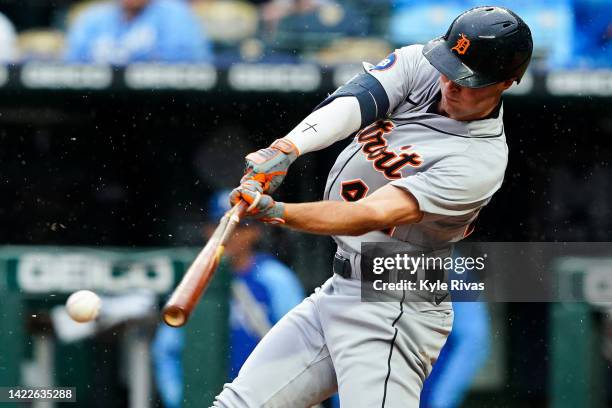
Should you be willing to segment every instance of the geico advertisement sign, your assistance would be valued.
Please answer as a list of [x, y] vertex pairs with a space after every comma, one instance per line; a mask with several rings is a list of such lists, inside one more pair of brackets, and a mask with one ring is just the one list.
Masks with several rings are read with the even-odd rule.
[[62, 292], [70, 292], [84, 288], [109, 292], [121, 291], [131, 288], [140, 288], [149, 289], [158, 293], [168, 292], [174, 284], [174, 275], [171, 260], [160, 256], [138, 261], [120, 260], [113, 261], [100, 257], [81, 254], [68, 254], [58, 255], [37, 253], [24, 255], [20, 257], [17, 269], [17, 283], [20, 289], [27, 293]]

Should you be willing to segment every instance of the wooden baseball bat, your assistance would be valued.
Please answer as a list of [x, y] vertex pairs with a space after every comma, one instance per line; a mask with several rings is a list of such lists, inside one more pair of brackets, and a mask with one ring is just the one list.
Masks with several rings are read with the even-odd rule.
[[162, 311], [162, 319], [168, 325], [174, 327], [180, 327], [185, 324], [213, 277], [223, 253], [224, 246], [246, 211], [248, 204], [242, 200], [224, 214], [213, 234], [190, 266], [179, 284], [175, 289]]

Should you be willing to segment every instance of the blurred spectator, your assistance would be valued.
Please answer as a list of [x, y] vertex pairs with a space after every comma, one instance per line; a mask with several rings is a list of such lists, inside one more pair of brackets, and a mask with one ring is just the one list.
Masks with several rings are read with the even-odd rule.
[[591, 68], [612, 67], [612, 2], [609, 0], [575, 0], [575, 17], [577, 33], [574, 43], [574, 61], [576, 66], [580, 68]]
[[0, 63], [10, 63], [15, 61], [17, 55], [16, 44], [16, 36], [15, 29], [12, 23], [3, 15], [5, 14], [0, 13]]
[[158, 328], [151, 347], [154, 370], [155, 383], [164, 408], [180, 408], [182, 404], [184, 391], [183, 388], [184, 379], [182, 361], [182, 355], [185, 343], [185, 334], [183, 328], [172, 328], [162, 323]]
[[270, 1], [263, 3], [261, 7], [262, 11], [262, 18], [264, 25], [264, 30], [267, 32], [273, 32], [275, 31], [279, 21], [283, 18], [292, 13], [295, 7], [294, 0], [270, 0]]
[[195, 14], [203, 23], [207, 28], [207, 32], [210, 38], [215, 42], [225, 45], [236, 45], [243, 40], [255, 36], [257, 32], [259, 21], [258, 10], [254, 5], [242, 0], [225, 0], [219, 1], [199, 0], [193, 2], [191, 7]]
[[276, 0], [267, 4], [263, 11], [263, 20], [274, 49], [291, 50], [300, 49], [307, 50], [319, 49], [336, 39], [349, 36], [360, 37], [370, 33], [370, 19], [345, 3], [341, 4], [325, 0]]
[[[225, 247], [225, 254], [230, 262], [234, 277], [231, 285], [232, 293], [230, 324], [230, 379], [234, 379], [244, 362], [267, 331], [290, 310], [304, 299], [304, 291], [294, 273], [271, 254], [256, 251], [257, 244], [262, 240], [262, 226], [254, 223], [242, 223]], [[208, 235], [210, 235], [218, 221], [229, 208], [228, 198], [230, 190], [222, 190], [214, 195], [210, 201], [208, 214], [210, 221]]]
[[519, 14], [529, 26], [532, 32], [534, 44], [534, 62], [533, 67], [537, 67], [540, 60], [540, 68], [551, 69], [567, 68], [574, 63], [573, 46], [575, 42], [576, 31], [574, 21], [574, 9], [573, 4], [575, 0], [541, 0], [537, 2], [530, 0], [496, 0], [495, 5], [509, 8]]
[[[509, 8], [520, 15], [531, 28], [534, 42], [534, 56], [536, 64], [541, 61], [544, 68], [565, 68], [574, 62], [573, 54], [573, 45], [575, 41], [574, 13], [571, 0], [543, 0], [536, 2], [529, 0], [496, 0], [493, 5]], [[434, 37], [445, 35], [448, 26], [457, 15], [467, 8], [481, 6], [483, 2], [478, 0], [423, 0], [416, 2], [409, 0], [397, 0], [393, 2], [394, 8], [389, 24], [389, 33], [391, 41], [400, 46], [417, 43], [422, 43]], [[599, 0], [603, 2], [609, 0]]]
[[216, 65], [220, 67], [226, 67], [238, 62], [246, 61], [253, 62], [259, 60], [263, 56], [264, 44], [257, 38], [260, 22], [258, 7], [244, 0], [225, 0], [219, 1], [197, 0], [192, 3], [192, 8], [197, 16], [203, 23], [211, 40], [214, 44]]
[[[489, 315], [485, 304], [478, 301], [478, 294], [470, 291], [452, 290], [451, 295], [453, 302], [454, 318], [452, 331], [440, 353], [430, 375], [426, 380], [421, 395], [420, 408], [456, 408], [461, 406], [476, 374], [489, 356], [490, 340]], [[480, 282], [482, 278], [477, 275], [463, 274], [450, 270], [448, 279], [465, 280], [469, 282]], [[455, 250], [456, 257], [459, 251]]]
[[471, 6], [465, 3], [471, 3], [468, 0], [440, 1], [423, 0], [418, 2], [407, 0], [400, 0], [393, 3], [393, 10], [389, 25], [389, 30], [390, 38], [396, 45], [401, 46], [417, 43], [424, 43], [432, 38], [445, 34], [450, 24], [456, 16]]
[[393, 51], [390, 44], [385, 40], [377, 38], [353, 38], [342, 38], [335, 40], [327, 47], [319, 51], [316, 55], [317, 61], [322, 65], [331, 65], [354, 64], [358, 66], [365, 61], [379, 61], [383, 59]]
[[421, 397], [420, 408], [455, 408], [460, 407], [468, 391], [474, 377], [485, 361], [489, 353], [489, 332], [488, 315], [485, 304], [478, 302], [471, 302], [453, 302], [454, 318], [453, 329], [436, 362], [430, 375], [425, 382]]
[[131, 62], [192, 62], [212, 60], [211, 47], [202, 29], [201, 23], [195, 18], [188, 4], [179, 0], [116, 0], [91, 6], [80, 15], [69, 30], [66, 59], [71, 62], [109, 63], [119, 65]]
[[23, 62], [35, 60], [38, 61], [53, 61], [60, 60], [63, 54], [65, 38], [64, 33], [58, 30], [42, 29], [33, 29], [20, 32], [17, 40], [19, 52], [19, 61]]

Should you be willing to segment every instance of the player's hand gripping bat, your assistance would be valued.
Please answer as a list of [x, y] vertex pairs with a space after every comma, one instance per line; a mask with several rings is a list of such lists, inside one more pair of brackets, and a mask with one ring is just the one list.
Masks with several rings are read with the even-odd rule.
[[191, 313], [196, 306], [201, 296], [212, 279], [224, 250], [224, 246], [245, 213], [248, 205], [245, 201], [241, 200], [231, 209], [224, 214], [213, 234], [191, 265], [168, 301], [162, 311], [162, 318], [167, 325], [174, 327], [181, 327], [186, 323]]

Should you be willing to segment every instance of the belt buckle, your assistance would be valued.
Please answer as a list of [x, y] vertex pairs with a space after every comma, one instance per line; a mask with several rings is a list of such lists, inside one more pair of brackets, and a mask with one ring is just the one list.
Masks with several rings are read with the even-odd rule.
[[333, 264], [333, 272], [337, 274], [346, 279], [349, 279], [351, 276], [351, 269], [350, 260], [342, 257], [335, 253]]

